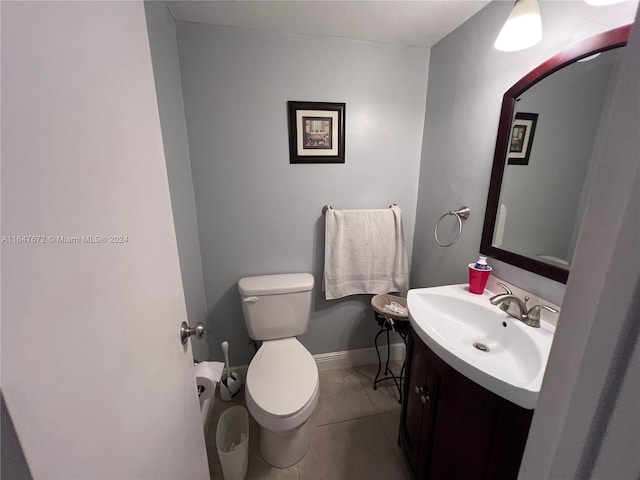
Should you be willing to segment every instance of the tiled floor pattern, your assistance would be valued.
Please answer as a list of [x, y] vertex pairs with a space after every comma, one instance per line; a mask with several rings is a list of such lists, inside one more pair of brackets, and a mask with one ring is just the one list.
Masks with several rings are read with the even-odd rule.
[[[411, 478], [397, 442], [401, 408], [398, 402], [397, 391], [392, 381], [386, 381], [374, 391], [372, 385], [378, 365], [320, 372], [320, 395], [318, 405], [310, 420], [312, 425], [311, 444], [308, 453], [299, 463], [286, 469], [273, 468], [263, 460], [259, 451], [259, 428], [256, 422], [250, 417], [249, 448], [249, 465], [247, 479], [336, 480], [407, 480]], [[234, 405], [246, 406], [243, 392], [234, 402], [223, 402], [217, 397], [209, 430], [206, 436], [211, 479], [222, 480], [223, 476], [215, 444], [216, 422], [223, 410]], [[400, 364], [393, 364], [393, 371], [400, 373]]]

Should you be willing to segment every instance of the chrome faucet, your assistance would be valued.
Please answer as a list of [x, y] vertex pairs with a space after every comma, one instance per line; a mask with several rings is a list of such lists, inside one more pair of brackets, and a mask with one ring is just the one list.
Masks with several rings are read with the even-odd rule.
[[[504, 300], [503, 300], [499, 306], [500, 309], [506, 312], [508, 312], [511, 302], [510, 300], [506, 299]], [[513, 295], [513, 293], [509, 287], [505, 284], [497, 281], [497, 285], [501, 287], [505, 290], [506, 294]], [[490, 301], [493, 301], [494, 298], [498, 296], [498, 295], [495, 296], [490, 298]]]
[[[527, 308], [526, 302], [530, 299], [526, 296], [524, 301], [512, 293], [505, 285], [501, 284], [502, 287], [506, 289], [509, 293], [499, 294], [489, 298], [492, 305], [500, 306], [500, 308], [511, 316], [521, 321], [527, 325], [534, 328], [540, 328], [540, 310], [544, 309], [553, 313], [560, 313], [557, 309], [549, 306], [540, 304]], [[517, 316], [508, 311], [511, 302], [518, 306], [518, 314]], [[506, 308], [503, 306], [506, 304]]]

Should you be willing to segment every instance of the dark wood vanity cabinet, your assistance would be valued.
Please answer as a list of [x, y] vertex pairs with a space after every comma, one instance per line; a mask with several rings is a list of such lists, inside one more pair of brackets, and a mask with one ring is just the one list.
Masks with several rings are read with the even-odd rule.
[[401, 444], [416, 479], [443, 480], [473, 480], [516, 479], [534, 410], [527, 410], [494, 394], [465, 377], [447, 364], [428, 348], [412, 330], [409, 339], [400, 435]]

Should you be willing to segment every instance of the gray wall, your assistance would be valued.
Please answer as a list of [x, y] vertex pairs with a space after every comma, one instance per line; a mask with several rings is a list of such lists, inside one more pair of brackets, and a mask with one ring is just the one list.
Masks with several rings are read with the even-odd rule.
[[507, 165], [504, 174], [500, 202], [507, 206], [503, 248], [534, 258], [541, 254], [551, 255], [571, 261], [575, 244], [571, 242], [585, 179], [590, 163], [594, 140], [599, 124], [613, 66], [618, 64], [621, 49], [607, 52], [588, 62], [577, 62], [549, 76], [524, 93], [516, 105], [516, 111], [539, 114], [528, 165]]
[[[366, 296], [327, 302], [320, 291], [323, 268], [324, 228], [323, 205], [330, 204], [336, 208], [384, 208], [395, 202], [403, 209], [404, 226], [410, 254], [413, 233], [430, 50], [340, 39], [270, 33], [256, 30], [177, 22], [178, 46], [205, 280], [212, 358], [221, 358], [219, 342], [226, 338], [231, 344], [231, 364], [248, 364], [252, 352], [241, 311], [237, 282], [242, 276], [275, 273], [310, 271], [316, 278], [314, 309], [308, 332], [300, 339], [313, 354], [371, 347], [376, 328]], [[346, 102], [346, 163], [342, 165], [289, 165], [286, 101], [290, 100]]]
[[[376, 328], [365, 297], [353, 297], [346, 300], [324, 301], [321, 290], [324, 250], [324, 219], [321, 208], [327, 203], [336, 208], [384, 208], [395, 202], [403, 209], [404, 228], [410, 251], [413, 234], [429, 55], [429, 50], [338, 39], [274, 33], [177, 21], [178, 44], [197, 209], [209, 315], [207, 324], [215, 339], [210, 348], [214, 358], [221, 358], [219, 344], [225, 338], [231, 343], [231, 364], [248, 364], [252, 352], [241, 311], [237, 282], [242, 276], [307, 271], [314, 274], [316, 281], [314, 308], [308, 332], [300, 339], [312, 353], [332, 352], [371, 346]], [[287, 100], [346, 102], [346, 163], [342, 165], [290, 165], [287, 126]]]
[[524, 479], [635, 479], [640, 478], [640, 416], [637, 408], [640, 403], [640, 258], [638, 251], [640, 236], [640, 138], [638, 134], [640, 123], [640, 21], [636, 20], [630, 41], [626, 49], [612, 106], [603, 118], [609, 119], [601, 143], [601, 166], [596, 173], [593, 190], [576, 250], [573, 272], [567, 285], [566, 295], [524, 456], [519, 478]]
[[[607, 7], [593, 7], [579, 1], [565, 2], [545, 1], [540, 3], [543, 18], [544, 38], [537, 46], [521, 52], [505, 53], [493, 49], [493, 41], [512, 8], [511, 2], [492, 2], [432, 48], [429, 75], [429, 92], [427, 101], [412, 269], [412, 287], [429, 286], [465, 282], [467, 278], [467, 264], [477, 258], [479, 247], [501, 103], [504, 92], [525, 74], [572, 42], [632, 21], [636, 3], [627, 2]], [[496, 275], [555, 303], [562, 303], [563, 285], [493, 260], [494, 271]], [[471, 208], [471, 217], [467, 220], [460, 241], [450, 248], [439, 248], [433, 239], [433, 229], [439, 217], [444, 213], [465, 204]], [[443, 222], [442, 237], [454, 224]]]
[[[188, 318], [191, 325], [206, 319], [206, 302], [196, 214], [195, 200], [190, 162], [176, 40], [175, 23], [164, 2], [145, 2], [145, 12], [154, 72], [157, 99], [160, 117], [165, 155], [180, 264], [181, 273]], [[198, 360], [208, 360], [208, 342], [193, 340], [192, 345], [194, 357]]]

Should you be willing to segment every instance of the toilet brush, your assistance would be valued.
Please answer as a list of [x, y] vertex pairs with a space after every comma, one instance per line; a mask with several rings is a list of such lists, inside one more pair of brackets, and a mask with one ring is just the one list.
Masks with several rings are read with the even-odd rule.
[[230, 371], [228, 352], [229, 345], [227, 341], [223, 341], [221, 346], [225, 357], [225, 373], [222, 375], [220, 387], [220, 396], [223, 401], [230, 401], [234, 399], [239, 395], [242, 382], [238, 373], [234, 371]]

